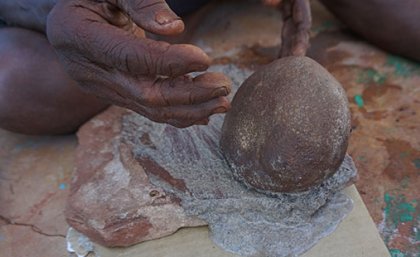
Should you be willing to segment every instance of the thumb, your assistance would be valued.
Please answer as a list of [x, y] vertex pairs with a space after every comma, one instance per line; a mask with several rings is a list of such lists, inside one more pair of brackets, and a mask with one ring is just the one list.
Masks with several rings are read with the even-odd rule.
[[152, 33], [163, 35], [173, 35], [181, 33], [184, 29], [184, 24], [180, 17], [177, 16], [170, 8], [167, 4], [165, 0], [127, 0], [125, 1], [117, 1], [119, 4], [121, 9], [123, 9], [137, 25], [143, 29], [148, 31]]

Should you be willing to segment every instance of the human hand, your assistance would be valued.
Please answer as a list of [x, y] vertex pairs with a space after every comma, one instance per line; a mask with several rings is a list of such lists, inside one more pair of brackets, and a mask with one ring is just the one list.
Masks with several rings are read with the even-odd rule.
[[284, 0], [281, 7], [283, 18], [284, 23], [282, 33], [282, 46], [280, 55], [281, 57], [288, 56], [305, 56], [306, 52], [309, 47], [309, 35], [312, 22], [310, 6], [309, 0]]
[[177, 127], [186, 127], [196, 124], [208, 124], [210, 114], [226, 112], [230, 108], [230, 104], [226, 97], [230, 92], [230, 80], [220, 73], [205, 73], [194, 78], [186, 74], [196, 71], [206, 71], [210, 62], [209, 57], [200, 49], [192, 45], [182, 44], [171, 45], [165, 42], [151, 40], [145, 37], [145, 31], [163, 35], [174, 35], [183, 31], [184, 27], [183, 21], [171, 11], [164, 0], [59, 0], [49, 15], [47, 23], [47, 35], [50, 42], [54, 47], [68, 73], [87, 91], [113, 104], [128, 108], [156, 122], [167, 123]]
[[282, 44], [280, 53], [280, 57], [291, 56], [304, 56], [309, 46], [309, 35], [311, 24], [311, 13], [309, 0], [262, 0], [263, 4], [270, 6], [278, 7], [282, 13], [284, 22], [282, 32]]

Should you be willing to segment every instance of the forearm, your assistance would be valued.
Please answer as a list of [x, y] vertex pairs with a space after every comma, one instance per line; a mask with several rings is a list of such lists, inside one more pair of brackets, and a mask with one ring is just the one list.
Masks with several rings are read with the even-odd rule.
[[0, 0], [0, 19], [6, 22], [8, 25], [22, 27], [39, 31], [45, 32], [46, 24], [47, 17], [50, 11], [55, 4], [57, 0]]

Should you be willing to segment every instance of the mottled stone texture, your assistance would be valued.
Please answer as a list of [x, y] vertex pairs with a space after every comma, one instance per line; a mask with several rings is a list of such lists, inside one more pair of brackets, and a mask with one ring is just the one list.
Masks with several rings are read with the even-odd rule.
[[334, 173], [343, 161], [347, 148], [350, 131], [350, 115], [346, 93], [341, 86], [328, 71], [314, 61], [306, 57], [289, 57], [277, 60], [265, 66], [256, 72], [243, 83], [232, 101], [232, 109], [226, 116], [222, 130], [221, 147], [234, 172], [236, 178], [251, 187], [272, 192], [293, 192], [304, 191], [315, 185], [319, 184]]
[[119, 108], [111, 108], [83, 126], [78, 133], [79, 145], [76, 156], [76, 169], [66, 210], [66, 217], [69, 224], [101, 244], [109, 246], [127, 246], [143, 241], [161, 237], [171, 234], [180, 227], [187, 226], [196, 226], [206, 224], [196, 218], [187, 217], [180, 204], [180, 199], [170, 193], [165, 192], [160, 188], [150, 183], [147, 175], [144, 170], [133, 157], [130, 148], [121, 138], [122, 129], [121, 124], [121, 118], [128, 112]]
[[[208, 224], [213, 241], [225, 250], [246, 256], [284, 256], [301, 253], [307, 250], [321, 238], [332, 232], [350, 210], [352, 205], [350, 199], [338, 191], [352, 181], [357, 173], [350, 157], [347, 157], [335, 175], [324, 181], [321, 185], [303, 193], [293, 194], [279, 194], [274, 197], [249, 189], [241, 183], [233, 178], [231, 170], [219, 149], [219, 143], [224, 115], [214, 116], [208, 126], [195, 126], [185, 129], [178, 129], [169, 125], [155, 123], [135, 113], [116, 108], [112, 108], [88, 123], [79, 132], [80, 145], [77, 157], [76, 179], [73, 183], [67, 211], [67, 219], [73, 227], [87, 235], [93, 240], [109, 246], [124, 246], [170, 234], [180, 227]], [[213, 71], [222, 71], [232, 77], [235, 91], [249, 73], [229, 65], [212, 67]]]

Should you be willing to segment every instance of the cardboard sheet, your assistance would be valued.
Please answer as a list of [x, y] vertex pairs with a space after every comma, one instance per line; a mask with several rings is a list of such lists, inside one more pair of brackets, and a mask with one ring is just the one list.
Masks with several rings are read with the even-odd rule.
[[[305, 253], [302, 257], [385, 257], [390, 256], [387, 249], [384, 244], [379, 235], [375, 225], [372, 220], [355, 187], [351, 186], [344, 191], [354, 200], [354, 209], [350, 214], [331, 235], [323, 239], [309, 251]], [[237, 256], [224, 251], [218, 248], [210, 239], [207, 227], [200, 227], [196, 228], [185, 228], [170, 236], [156, 240], [145, 242], [128, 248], [110, 249], [95, 244], [95, 251], [97, 256], [106, 257], [211, 257], [230, 257]]]

